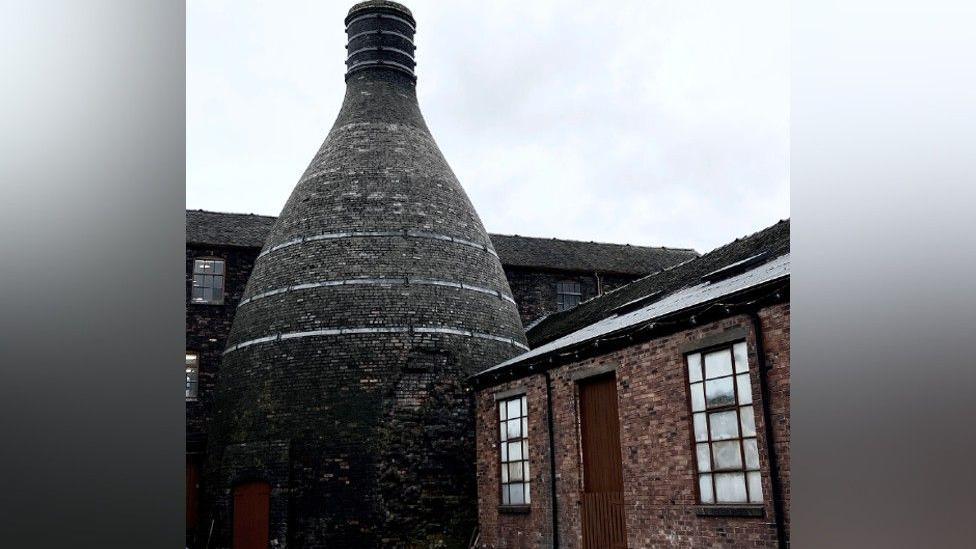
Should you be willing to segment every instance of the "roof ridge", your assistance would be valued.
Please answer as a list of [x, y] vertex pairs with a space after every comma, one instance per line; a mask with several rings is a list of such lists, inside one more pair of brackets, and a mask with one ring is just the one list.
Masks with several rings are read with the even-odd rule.
[[[702, 254], [693, 248], [681, 247], [663, 246], [643, 245], [626, 243], [604, 242], [550, 237], [532, 236], [527, 236], [516, 234], [509, 234], [493, 232], [488, 231], [489, 236], [498, 236], [541, 241], [548, 242], [561, 242], [587, 244], [592, 244], [600, 246], [608, 246], [624, 248], [676, 252], [689, 252], [700, 258]], [[251, 213], [231, 212], [200, 209], [186, 209], [185, 212], [195, 212], [231, 216], [243, 216], [260, 217], [274, 219], [278, 216]]]
[[500, 236], [548, 241], [570, 242], [588, 244], [595, 244], [605, 246], [613, 246], [652, 249], [672, 251], [685, 251], [699, 253], [692, 248], [665, 246], [642, 245], [638, 244], [591, 241], [572, 239], [551, 237], [529, 236], [517, 234], [510, 234], [489, 232], [489, 234]]
[[[790, 219], [786, 218], [728, 242], [707, 252], [647, 274], [624, 285], [582, 302], [576, 307], [550, 315], [527, 332], [538, 332], [537, 338], [529, 337], [533, 347], [544, 344], [569, 332], [564, 332], [569, 327], [589, 318], [591, 322], [597, 322], [596, 315], [608, 315], [611, 311], [605, 309], [608, 303], [618, 303], [640, 299], [661, 290], [665, 291], [655, 301], [663, 299], [672, 294], [700, 283], [700, 277], [696, 276], [683, 280], [700, 269], [699, 265], [708, 265], [715, 262], [723, 263], [723, 257], [730, 254], [734, 257], [740, 256], [744, 250], [736, 250], [742, 243], [754, 240], [765, 248], [772, 256], [769, 260], [773, 260], [789, 250], [789, 240], [783, 242], [781, 237], [771, 242], [756, 239], [765, 239], [764, 233], [778, 234], [777, 228], [789, 224]], [[679, 271], [672, 276], [668, 273]]]
[[201, 209], [190, 209], [188, 208], [184, 211], [189, 212], [194, 212], [215, 214], [222, 215], [249, 216], [256, 217], [277, 218], [278, 216], [251, 213], [218, 211]]
[[777, 222], [748, 234], [738, 237], [720, 246], [708, 251], [705, 253], [700, 255], [701, 258], [729, 247], [740, 241], [751, 238], [761, 233], [769, 230], [781, 224], [789, 222], [790, 218], [788, 216], [787, 218], [778, 220]]
[[676, 269], [694, 261], [703, 260], [707, 257], [720, 251], [740, 241], [751, 238], [761, 233], [769, 230], [781, 224], [788, 222], [789, 218], [779, 220], [773, 224], [749, 234], [737, 238], [723, 245], [713, 249], [705, 253], [678, 263], [670, 265], [636, 279], [623, 286], [615, 288], [597, 297], [602, 297], [609, 294], [628, 287], [635, 283], [660, 275], [662, 273]]

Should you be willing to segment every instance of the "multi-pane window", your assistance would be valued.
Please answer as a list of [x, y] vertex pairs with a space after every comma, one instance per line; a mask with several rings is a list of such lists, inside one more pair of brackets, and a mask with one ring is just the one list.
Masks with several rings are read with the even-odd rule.
[[755, 422], [746, 343], [739, 342], [716, 349], [687, 355], [687, 361], [697, 469], [699, 501], [704, 504], [724, 504], [761, 503], [763, 500]]
[[225, 263], [220, 259], [195, 259], [193, 263], [193, 280], [191, 298], [191, 303], [210, 304], [223, 304]]
[[198, 395], [199, 360], [199, 358], [197, 354], [186, 353], [185, 369], [186, 381], [186, 399], [191, 400], [196, 399]]
[[580, 283], [575, 281], [563, 281], [557, 283], [556, 287], [557, 293], [557, 307], [558, 311], [562, 311], [573, 308], [579, 304], [581, 300], [581, 290]]
[[527, 419], [526, 396], [522, 395], [498, 402], [500, 431], [501, 505], [526, 505], [530, 503], [530, 478], [527, 433]]

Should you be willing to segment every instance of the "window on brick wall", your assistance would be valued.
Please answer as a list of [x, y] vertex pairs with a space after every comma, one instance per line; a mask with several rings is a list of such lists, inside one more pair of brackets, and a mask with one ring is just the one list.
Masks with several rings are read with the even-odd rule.
[[220, 259], [195, 259], [193, 263], [193, 278], [191, 296], [191, 302], [198, 304], [222, 304], [224, 299], [225, 261]]
[[557, 283], [556, 287], [557, 291], [557, 310], [562, 311], [573, 308], [579, 304], [581, 300], [581, 287], [579, 282], [573, 281], [562, 281]]
[[530, 478], [527, 433], [527, 419], [526, 396], [522, 395], [498, 402], [500, 445], [500, 480], [502, 505], [526, 505], [530, 503]]
[[761, 503], [763, 498], [747, 350], [745, 341], [686, 355], [691, 405], [699, 502], [703, 504], [734, 504]]
[[186, 353], [185, 365], [186, 387], [186, 400], [194, 400], [198, 397], [199, 375], [199, 358], [197, 354], [191, 353]]

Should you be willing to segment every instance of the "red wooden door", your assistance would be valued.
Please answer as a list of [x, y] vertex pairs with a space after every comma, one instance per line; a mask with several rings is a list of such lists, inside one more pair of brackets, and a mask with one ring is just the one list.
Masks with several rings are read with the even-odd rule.
[[186, 455], [186, 530], [190, 531], [195, 530], [197, 526], [198, 508], [199, 478], [199, 471], [197, 461], [195, 455]]
[[234, 493], [233, 522], [233, 549], [268, 549], [269, 537], [269, 508], [270, 486], [264, 482], [252, 482], [236, 486]]
[[580, 382], [579, 397], [581, 439], [581, 450], [583, 461], [583, 485], [581, 514], [583, 545], [584, 549], [626, 549], [626, 540], [621, 457], [616, 385], [614, 373]]

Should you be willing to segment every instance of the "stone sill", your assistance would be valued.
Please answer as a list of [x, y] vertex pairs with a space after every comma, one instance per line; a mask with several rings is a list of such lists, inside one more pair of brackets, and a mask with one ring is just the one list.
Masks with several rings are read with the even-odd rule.
[[756, 517], [760, 518], [764, 516], [764, 508], [760, 505], [704, 505], [696, 507], [696, 515], [701, 516], [728, 517]]
[[526, 514], [530, 513], [531, 509], [531, 505], [499, 505], [497, 509], [500, 514]]

